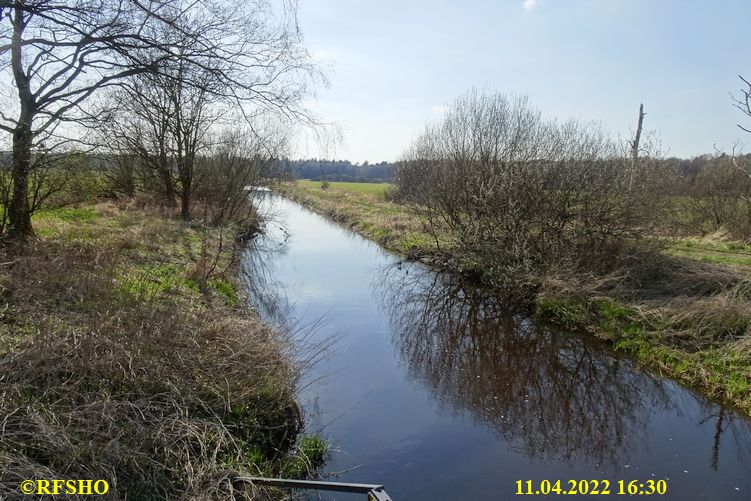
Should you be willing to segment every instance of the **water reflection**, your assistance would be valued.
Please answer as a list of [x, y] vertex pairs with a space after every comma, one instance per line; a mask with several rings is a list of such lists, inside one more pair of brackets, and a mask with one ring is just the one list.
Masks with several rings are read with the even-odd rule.
[[311, 382], [306, 379], [312, 367], [316, 365], [336, 341], [333, 335], [325, 336], [319, 335], [319, 331], [326, 323], [326, 316], [321, 316], [302, 322], [295, 313], [295, 303], [290, 301], [286, 286], [279, 278], [281, 274], [278, 265], [288, 255], [290, 234], [286, 228], [283, 220], [266, 208], [264, 234], [248, 243], [242, 260], [241, 275], [249, 301], [248, 305], [255, 310], [264, 321], [274, 326], [281, 335], [287, 337], [289, 349], [302, 378], [298, 383], [298, 393]]
[[288, 234], [282, 223], [271, 220], [266, 223], [265, 228], [267, 234], [250, 242], [244, 256], [242, 267], [242, 277], [249, 297], [252, 301], [252, 305], [263, 319], [275, 325], [288, 327], [292, 317], [292, 307], [286, 294], [284, 286], [278, 277], [279, 273], [274, 264], [288, 252], [287, 240]]
[[245, 256], [246, 279], [253, 305], [265, 320], [280, 325], [296, 325], [297, 332], [325, 317], [326, 325], [304, 338], [311, 352], [336, 335], [336, 345], [311, 368], [301, 395], [310, 433], [324, 433], [337, 449], [326, 470], [344, 472], [338, 480], [385, 483], [394, 499], [502, 499], [512, 495], [515, 479], [590, 478], [626, 479], [663, 478], [670, 480], [668, 499], [748, 499], [751, 491], [751, 424], [732, 410], [705, 399], [675, 383], [644, 371], [593, 340], [534, 326], [524, 316], [511, 314], [494, 298], [416, 265], [380, 269], [396, 260], [371, 244], [289, 201], [273, 197], [280, 224], [270, 223], [264, 236], [255, 240]]
[[465, 413], [495, 429], [504, 439], [529, 457], [579, 463], [585, 461], [597, 467], [624, 461], [634, 446], [642, 447], [640, 433], [656, 411], [673, 405], [667, 393], [656, 379], [636, 372], [629, 361], [610, 355], [586, 339], [536, 325], [523, 316], [511, 314], [492, 297], [477, 289], [465, 288], [459, 282], [413, 267], [385, 269], [376, 285], [378, 295], [390, 315], [396, 349], [411, 378], [421, 380], [438, 404], [457, 413]]
[[[704, 416], [698, 421], [701, 426], [707, 423], [711, 424], [714, 430], [711, 451], [708, 458], [708, 463], [712, 470], [719, 471], [721, 466], [721, 451], [723, 446], [730, 449], [734, 454], [737, 460], [741, 462], [751, 462], [751, 428], [747, 420], [741, 417], [736, 413], [719, 404], [705, 401], [700, 403], [700, 415]], [[728, 435], [728, 440], [723, 439]]]

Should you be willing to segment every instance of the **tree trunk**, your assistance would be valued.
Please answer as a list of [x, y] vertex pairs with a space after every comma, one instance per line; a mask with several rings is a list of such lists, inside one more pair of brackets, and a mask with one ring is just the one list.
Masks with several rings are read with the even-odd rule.
[[643, 103], [640, 103], [639, 112], [636, 133], [633, 141], [629, 141], [631, 148], [631, 171], [629, 177], [629, 191], [632, 189], [637, 167], [640, 148], [640, 140], [642, 132], [643, 122], [645, 114], [643, 110]]
[[9, 224], [8, 237], [13, 240], [21, 241], [33, 236], [33, 232], [31, 220], [31, 210], [29, 205], [28, 196], [29, 175], [31, 167], [31, 150], [32, 134], [30, 126], [30, 120], [21, 120], [13, 135], [13, 163], [11, 172], [13, 185], [11, 200], [8, 209]]
[[25, 72], [22, 60], [22, 35], [26, 26], [25, 13], [19, 4], [14, 11], [13, 24], [14, 28], [11, 47], [11, 65], [21, 105], [20, 116], [13, 133], [13, 163], [11, 173], [13, 185], [10, 203], [7, 209], [9, 222], [8, 235], [10, 239], [18, 241], [25, 240], [33, 235], [31, 220], [31, 210], [28, 199], [29, 174], [31, 169], [31, 153], [33, 136], [32, 131], [32, 123], [35, 112], [35, 103], [28, 76]]
[[190, 153], [185, 156], [183, 160], [179, 165], [181, 185], [181, 214], [184, 220], [190, 220], [190, 199], [192, 192], [192, 184], [194, 165], [194, 155]]
[[164, 201], [166, 206], [171, 208], [176, 206], [175, 197], [175, 191], [172, 180], [172, 176], [170, 172], [166, 155], [162, 154], [160, 155], [159, 174], [162, 184]]
[[642, 132], [643, 122], [645, 114], [643, 110], [643, 104], [644, 103], [640, 104], [639, 113], [636, 132], [634, 140], [631, 143], [631, 156], [633, 164], [637, 163], [639, 151], [640, 145], [640, 140]]
[[184, 220], [190, 220], [190, 197], [191, 193], [190, 184], [183, 181], [182, 185], [181, 196], [181, 215]]

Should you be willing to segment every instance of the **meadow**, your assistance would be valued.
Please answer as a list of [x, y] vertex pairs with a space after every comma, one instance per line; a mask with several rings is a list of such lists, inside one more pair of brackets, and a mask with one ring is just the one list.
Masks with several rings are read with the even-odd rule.
[[[370, 183], [348, 182], [327, 182], [328, 189], [336, 192], [340, 192], [369, 195], [377, 197], [381, 197], [387, 192], [390, 185], [389, 183]], [[320, 181], [304, 180], [300, 180], [296, 183], [303, 187], [310, 188], [321, 187], [322, 183]]]

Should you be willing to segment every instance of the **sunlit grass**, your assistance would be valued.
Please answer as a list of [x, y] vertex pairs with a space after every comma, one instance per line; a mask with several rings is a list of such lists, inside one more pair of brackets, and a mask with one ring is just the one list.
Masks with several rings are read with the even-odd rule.
[[97, 213], [93, 207], [76, 208], [74, 207], [62, 207], [64, 208], [44, 209], [35, 213], [33, 217], [34, 221], [45, 220], [58, 220], [66, 222], [94, 222], [97, 218]]
[[[371, 183], [349, 182], [328, 182], [328, 190], [371, 195], [381, 197], [385, 194], [390, 184], [388, 183]], [[322, 184], [320, 181], [300, 180], [296, 182], [306, 188], [321, 188]]]
[[706, 238], [686, 238], [674, 240], [667, 248], [666, 253], [673, 255], [680, 256], [699, 261], [736, 266], [751, 266], [751, 246], [739, 241], [722, 240], [718, 240]]
[[405, 255], [424, 254], [434, 251], [434, 240], [426, 233], [421, 221], [410, 208], [404, 205], [386, 200], [383, 195], [390, 185], [386, 183], [366, 183], [332, 182], [324, 191], [319, 181], [298, 181], [293, 184], [282, 184], [278, 188], [283, 194], [302, 203], [309, 208], [325, 215], [353, 229], [366, 237], [376, 241], [389, 250]]

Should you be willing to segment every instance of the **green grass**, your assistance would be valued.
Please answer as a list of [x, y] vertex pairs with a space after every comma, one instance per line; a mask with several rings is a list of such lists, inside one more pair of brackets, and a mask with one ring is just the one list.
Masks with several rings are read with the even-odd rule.
[[383, 195], [390, 185], [386, 183], [366, 183], [332, 182], [327, 190], [322, 190], [319, 181], [297, 181], [293, 183], [284, 183], [278, 186], [278, 190], [286, 196], [350, 228], [368, 238], [376, 241], [389, 250], [402, 254], [407, 254], [422, 251], [422, 245], [434, 249], [434, 241], [425, 232], [420, 221], [407, 206], [386, 200]]
[[[381, 197], [386, 193], [390, 185], [389, 183], [370, 183], [348, 182], [329, 182], [327, 190], [337, 191], [341, 191], [350, 193], [363, 194]], [[300, 180], [296, 182], [306, 188], [321, 188], [321, 181]]]
[[234, 306], [240, 302], [238, 293], [234, 285], [230, 281], [222, 279], [210, 279], [209, 282], [212, 287], [220, 294], [222, 295], [229, 305]]
[[34, 214], [33, 219], [36, 220], [59, 220], [65, 222], [94, 222], [97, 218], [96, 210], [92, 207], [77, 208], [73, 207], [63, 207], [65, 208], [47, 209], [41, 210]]
[[665, 251], [669, 254], [684, 257], [698, 261], [736, 266], [751, 266], [751, 246], [737, 241], [715, 240], [693, 238], [675, 239]]
[[176, 292], [199, 291], [194, 280], [186, 277], [184, 268], [172, 263], [158, 263], [141, 265], [132, 267], [126, 272], [117, 277], [119, 292], [133, 299], [144, 301], [152, 299], [165, 293]]
[[[322, 190], [318, 181], [297, 181], [293, 183], [283, 183], [277, 187], [281, 193], [315, 211], [353, 229], [364, 237], [375, 241], [385, 248], [400, 255], [414, 257], [420, 256], [427, 257], [436, 253], [435, 239], [427, 233], [420, 219], [409, 206], [386, 199], [382, 194], [393, 185], [386, 183], [331, 183], [329, 189]], [[445, 250], [451, 248], [451, 243], [441, 240], [441, 249]]]
[[284, 463], [282, 467], [282, 476], [289, 478], [307, 478], [310, 474], [319, 470], [326, 462], [330, 454], [331, 446], [327, 441], [318, 436], [312, 435], [304, 435], [299, 439], [297, 449]]
[[[642, 363], [689, 385], [700, 389], [709, 396], [724, 399], [731, 402], [747, 413], [751, 413], [751, 356], [744, 352], [734, 349], [732, 345], [722, 344], [696, 351], [688, 351], [684, 348], [670, 345], [663, 337], [663, 331], [676, 327], [666, 320], [662, 326], [647, 322], [626, 305], [611, 299], [582, 299], [556, 298], [541, 296], [536, 299], [536, 314], [539, 319], [571, 329], [586, 329], [612, 342], [615, 350], [629, 354]], [[748, 325], [744, 324], [743, 333]]]

